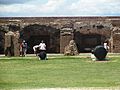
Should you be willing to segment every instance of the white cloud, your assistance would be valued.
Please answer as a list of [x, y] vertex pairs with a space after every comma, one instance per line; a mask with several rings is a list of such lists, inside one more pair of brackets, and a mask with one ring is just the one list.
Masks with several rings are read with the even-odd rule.
[[102, 15], [108, 13], [112, 13], [110, 14], [115, 13], [120, 10], [120, 1], [118, 0], [98, 0], [100, 1], [96, 0], [79, 0], [78, 2], [72, 3], [73, 4], [69, 7], [72, 12], [73, 9], [73, 11], [82, 15]]
[[49, 0], [48, 3], [44, 4], [46, 5], [42, 5], [39, 7], [38, 5], [38, 8], [40, 8], [40, 11], [47, 13], [48, 12], [53, 12], [59, 8], [64, 2], [64, 0]]
[[64, 0], [48, 0], [48, 2], [44, 4], [17, 4], [5, 5], [1, 5], [0, 8], [0, 12], [4, 12], [11, 13], [9, 12], [14, 13], [21, 12], [22, 13], [26, 12], [37, 13], [49, 13], [53, 12], [59, 8], [60, 6], [60, 4], [61, 6], [63, 2], [64, 4]]
[[64, 15], [71, 16], [82, 16], [86, 15], [85, 16], [89, 15], [93, 16], [91, 15], [120, 15], [120, 1], [118, 0], [44, 0], [44, 2], [40, 0], [35, 0], [33, 3], [33, 0], [32, 0], [29, 2], [18, 4], [11, 4], [7, 5], [9, 4], [0, 5], [0, 14], [1, 14], [0, 16], [6, 15], [9, 16], [10, 14], [10, 16], [14, 15], [13, 16], [17, 15], [22, 16], [66, 16]]
[[11, 13], [24, 12], [28, 9], [35, 7], [31, 5], [26, 5], [22, 4], [24, 5], [19, 4], [15, 4], [13, 5], [2, 5], [0, 8], [0, 12], [8, 13], [12, 12]]
[[0, 4], [3, 5], [12, 4], [16, 4], [25, 3], [30, 1], [32, 0], [0, 0]]

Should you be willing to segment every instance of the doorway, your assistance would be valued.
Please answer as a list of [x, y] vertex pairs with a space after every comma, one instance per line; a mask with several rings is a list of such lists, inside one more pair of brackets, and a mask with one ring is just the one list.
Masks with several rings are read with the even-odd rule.
[[33, 50], [33, 46], [35, 45], [39, 45], [42, 40], [44, 41], [47, 47], [46, 50], [47, 48], [47, 53], [59, 53], [60, 51], [60, 30], [52, 27], [50, 26], [35, 24], [31, 25], [29, 25], [23, 28], [23, 29], [20, 33], [20, 39], [22, 40], [26, 40], [26, 41], [28, 44], [28, 49], [27, 53], [29, 54], [33, 54], [34, 53]]
[[49, 47], [47, 46], [50, 46], [50, 36], [48, 35], [40, 35], [38, 36], [30, 36], [30, 37], [27, 41], [28, 45], [28, 49], [27, 53], [28, 51], [31, 55], [34, 51], [33, 50], [33, 46], [38, 45], [39, 45], [42, 40], [43, 40], [47, 47], [46, 48], [47, 52], [49, 52]]
[[79, 53], [87, 53], [92, 52], [90, 51], [94, 48], [96, 47], [94, 46], [101, 45], [102, 41], [101, 40], [101, 35], [95, 34], [82, 34], [78, 32], [74, 35], [76, 36], [74, 37], [78, 50]]

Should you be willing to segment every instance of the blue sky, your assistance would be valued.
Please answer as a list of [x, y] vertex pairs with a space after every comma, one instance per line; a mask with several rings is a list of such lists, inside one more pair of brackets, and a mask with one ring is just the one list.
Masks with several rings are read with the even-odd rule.
[[0, 17], [22, 17], [28, 16], [26, 17], [35, 17], [58, 16], [120, 16], [120, 0], [0, 0]]

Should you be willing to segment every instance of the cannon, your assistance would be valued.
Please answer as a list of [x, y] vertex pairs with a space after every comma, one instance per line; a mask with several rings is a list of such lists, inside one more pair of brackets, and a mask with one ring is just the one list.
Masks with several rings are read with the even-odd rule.
[[41, 60], [46, 60], [46, 56], [47, 56], [45, 51], [41, 51], [38, 55]]
[[102, 61], [103, 59], [104, 61], [108, 52], [104, 47], [105, 46], [100, 45], [98, 46], [96, 46], [93, 50], [92, 52], [97, 59], [98, 60]]

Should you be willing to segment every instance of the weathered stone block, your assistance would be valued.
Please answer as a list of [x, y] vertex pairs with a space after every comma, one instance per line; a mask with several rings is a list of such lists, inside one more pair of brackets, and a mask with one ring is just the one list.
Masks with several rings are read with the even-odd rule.
[[19, 56], [20, 55], [19, 51], [20, 53], [19, 46], [19, 41], [18, 43], [19, 37], [19, 31], [18, 33], [10, 31], [9, 32], [5, 34], [5, 55], [8, 56]]
[[74, 40], [72, 40], [68, 43], [70, 44], [66, 46], [64, 51], [64, 55], [78, 55], [78, 50], [76, 44]]

